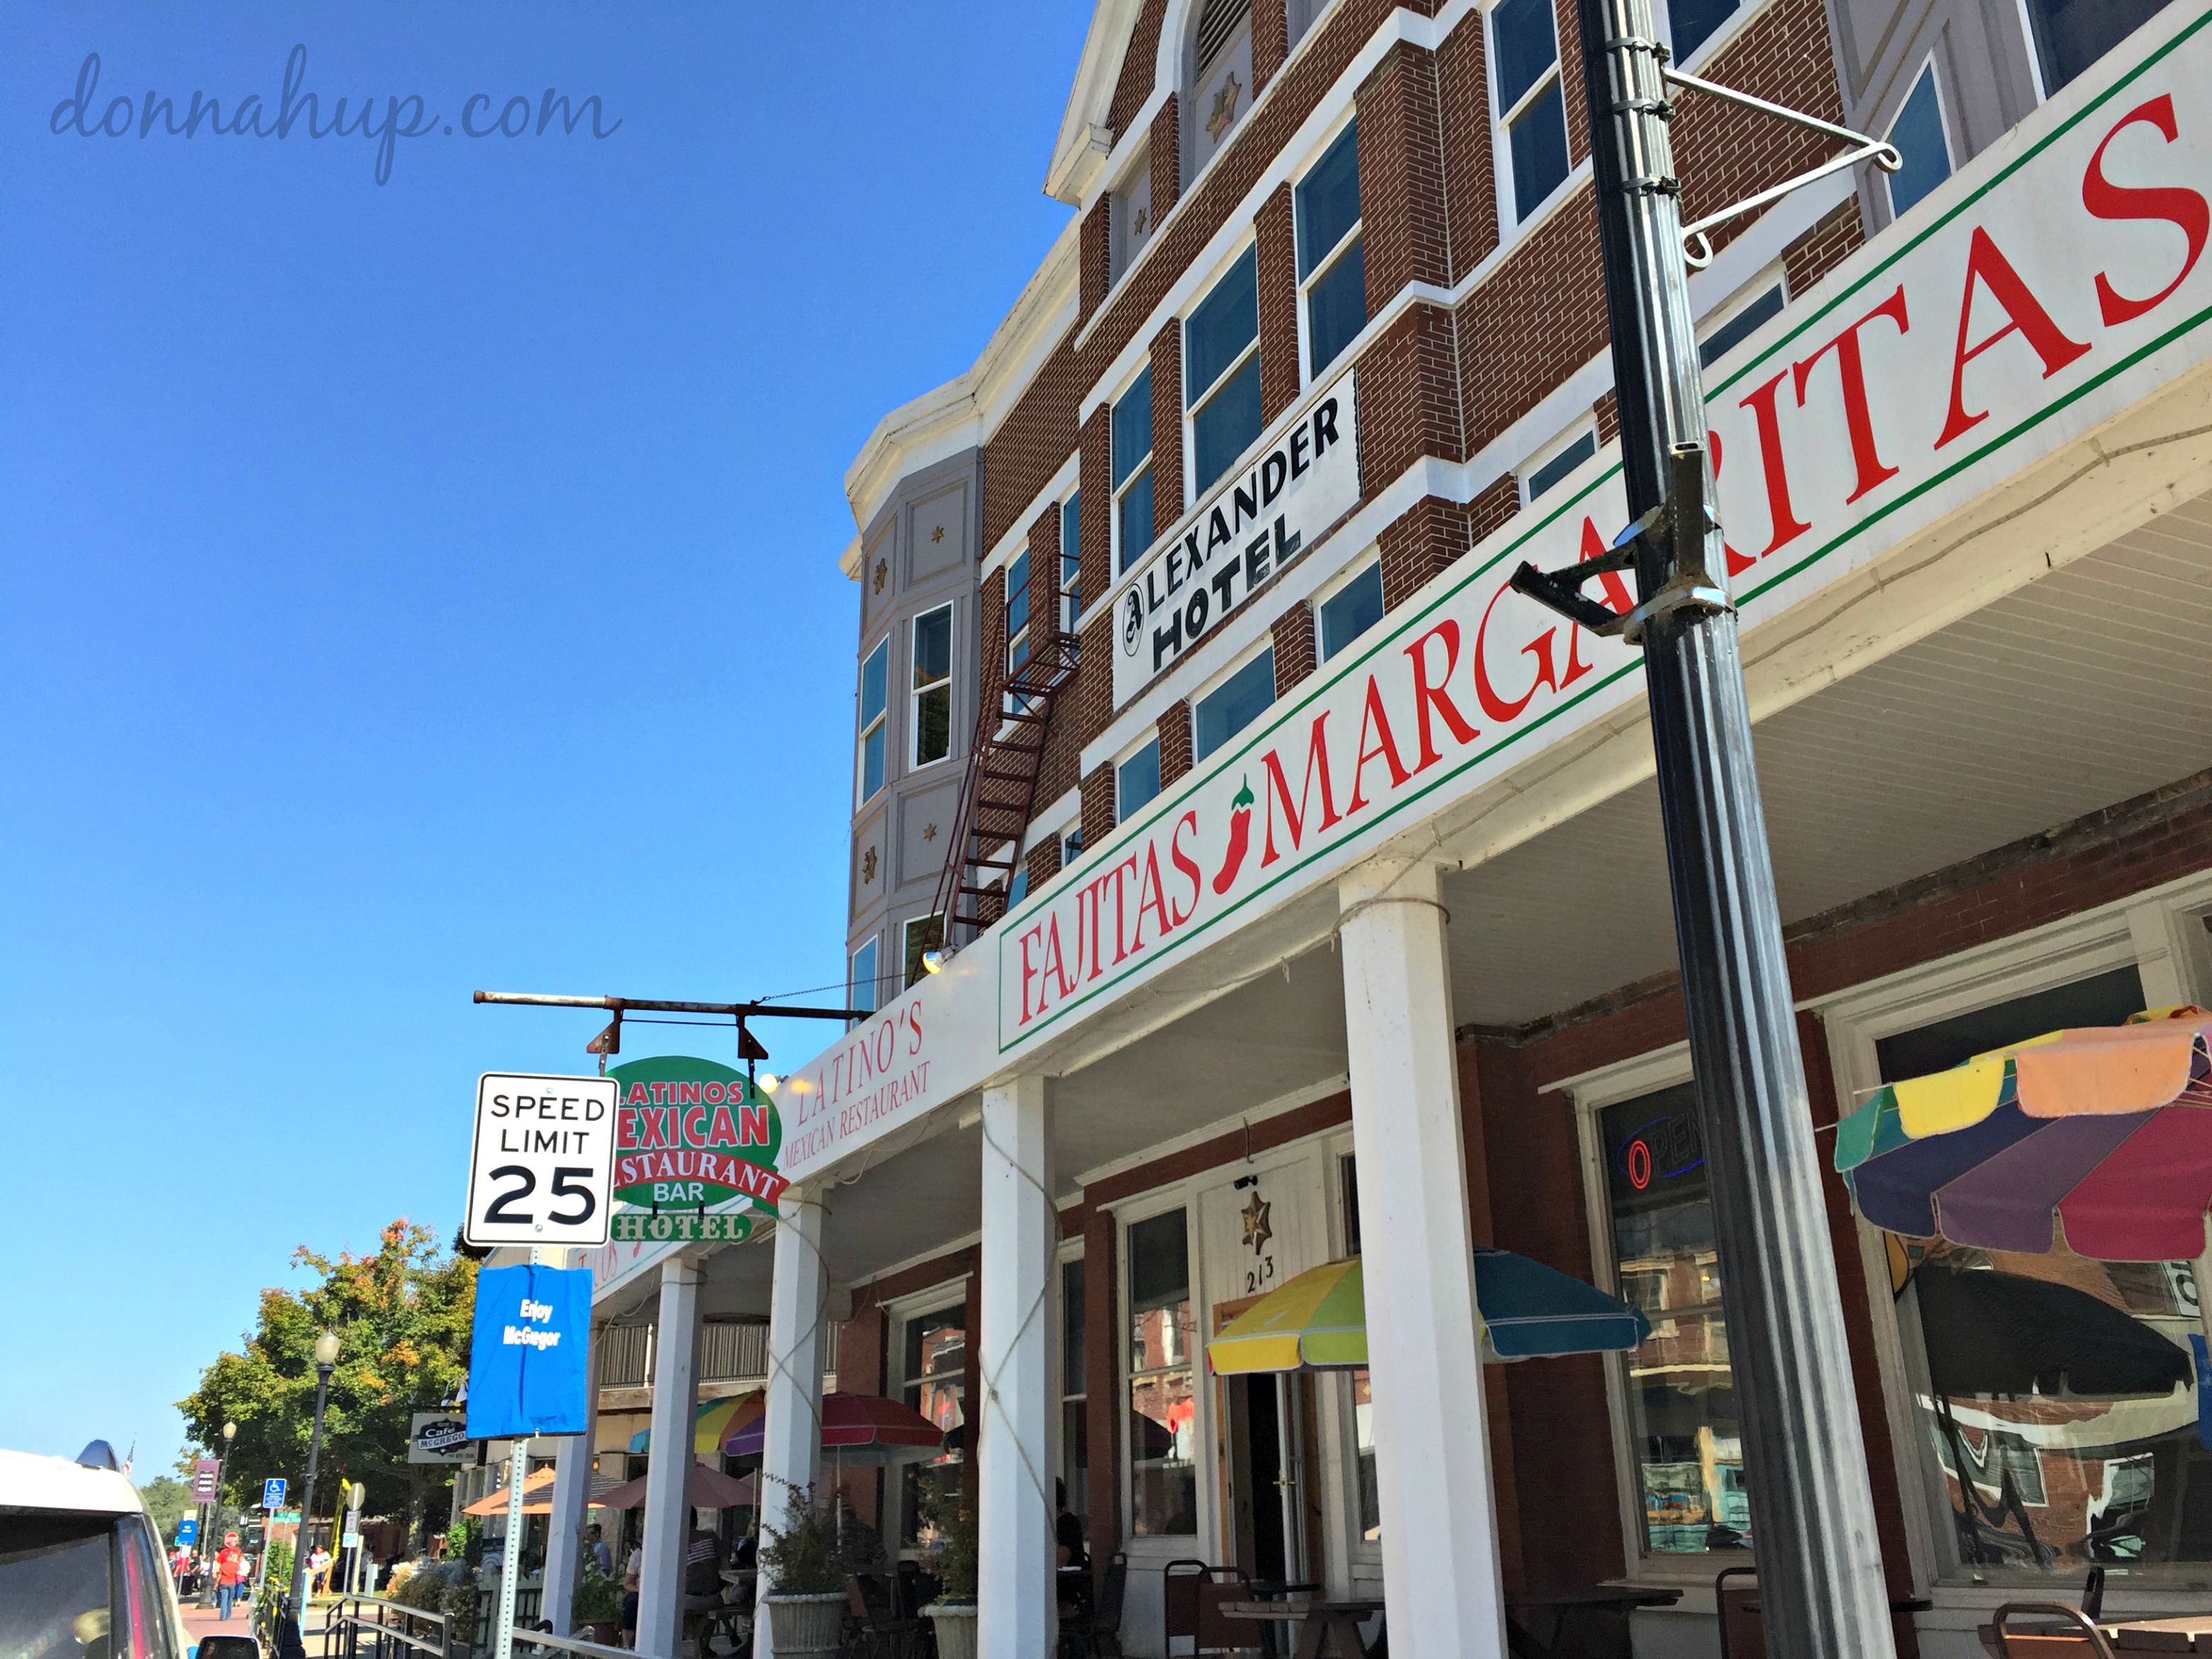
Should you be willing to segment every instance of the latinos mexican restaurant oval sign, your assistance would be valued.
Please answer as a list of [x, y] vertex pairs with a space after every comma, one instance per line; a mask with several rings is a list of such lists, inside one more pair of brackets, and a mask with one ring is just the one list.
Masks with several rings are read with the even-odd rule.
[[787, 1182], [775, 1171], [781, 1139], [780, 1117], [772, 1101], [737, 1070], [717, 1062], [693, 1057], [655, 1055], [611, 1068], [607, 1076], [618, 1081], [614, 1195], [618, 1201], [658, 1212], [699, 1212], [740, 1199], [772, 1209]]

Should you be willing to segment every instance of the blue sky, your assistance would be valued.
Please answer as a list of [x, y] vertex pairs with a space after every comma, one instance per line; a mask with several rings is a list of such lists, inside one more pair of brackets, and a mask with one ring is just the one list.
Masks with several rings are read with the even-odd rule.
[[[593, 1015], [471, 1006], [476, 987], [724, 1000], [820, 985], [841, 975], [856, 596], [834, 562], [853, 532], [842, 474], [881, 413], [966, 368], [1066, 218], [1038, 190], [1089, 15], [1078, 0], [841, 3], [8, 4], [0, 21], [0, 562], [7, 647], [0, 661], [0, 1007], [5, 1013], [0, 1146], [13, 1201], [0, 1293], [0, 1446], [64, 1454], [100, 1436], [166, 1468], [182, 1436], [172, 1404], [246, 1328], [295, 1245], [363, 1249], [398, 1215], [453, 1231], [476, 1076], [485, 1069], [584, 1070]], [[374, 138], [195, 135], [137, 134], [144, 99], [262, 96], [268, 126], [295, 45], [325, 127], [336, 97], [423, 99], [380, 185]], [[467, 137], [548, 89], [600, 100], [608, 133]], [[117, 94], [133, 100], [127, 137], [50, 131], [96, 51], [95, 127]], [[624, 1051], [726, 1054], [727, 1035], [632, 1028]], [[782, 1064], [812, 1053], [821, 1030], [789, 1022], [763, 1033]]]

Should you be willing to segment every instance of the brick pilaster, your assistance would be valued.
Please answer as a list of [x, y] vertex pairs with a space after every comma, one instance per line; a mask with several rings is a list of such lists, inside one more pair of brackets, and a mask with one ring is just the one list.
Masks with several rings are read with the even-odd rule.
[[1181, 143], [1179, 97], [1171, 93], [1152, 120], [1148, 137], [1152, 219], [1155, 225], [1165, 218], [1179, 199], [1181, 178]]
[[1150, 352], [1153, 421], [1154, 526], [1156, 534], [1164, 534], [1181, 515], [1184, 503], [1184, 461], [1182, 430], [1182, 324], [1171, 319], [1153, 339]]
[[1382, 532], [1378, 539], [1386, 610], [1394, 610], [1468, 548], [1467, 510], [1464, 507], [1428, 495]]
[[1083, 779], [1081, 787], [1081, 827], [1084, 848], [1087, 852], [1101, 845], [1115, 828], [1115, 811], [1113, 770], [1109, 765], [1101, 765]]
[[1103, 196], [1084, 217], [1079, 241], [1079, 325], [1090, 318], [1104, 299], [1110, 284], [1110, 198]]
[[1363, 240], [1369, 315], [1376, 315], [1411, 281], [1449, 284], [1450, 264], [1436, 69], [1431, 54], [1402, 42], [1392, 47], [1355, 95], [1358, 125]]
[[1253, 0], [1250, 15], [1254, 99], [1264, 91], [1287, 58], [1289, 48], [1286, 0]]
[[1315, 621], [1311, 607], [1303, 600], [1291, 605], [1275, 620], [1271, 628], [1276, 696], [1280, 697], [1314, 672], [1317, 665]]
[[1272, 193], [1256, 217], [1258, 298], [1263, 425], [1272, 421], [1297, 398], [1300, 380], [1297, 280], [1292, 190], [1286, 182]]
[[1190, 708], [1187, 702], [1179, 702], [1163, 713], [1156, 726], [1160, 747], [1160, 777], [1164, 790], [1189, 773], [1193, 763], [1193, 731]]

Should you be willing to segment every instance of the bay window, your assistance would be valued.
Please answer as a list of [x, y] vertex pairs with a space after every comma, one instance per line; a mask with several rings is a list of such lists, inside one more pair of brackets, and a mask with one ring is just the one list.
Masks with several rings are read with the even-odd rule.
[[913, 732], [912, 764], [917, 768], [943, 759], [950, 753], [951, 717], [952, 608], [948, 604], [918, 615], [912, 623], [912, 680], [910, 726]]
[[860, 799], [864, 803], [879, 791], [884, 782], [887, 707], [889, 640], [887, 636], [865, 659], [861, 670], [860, 696]]

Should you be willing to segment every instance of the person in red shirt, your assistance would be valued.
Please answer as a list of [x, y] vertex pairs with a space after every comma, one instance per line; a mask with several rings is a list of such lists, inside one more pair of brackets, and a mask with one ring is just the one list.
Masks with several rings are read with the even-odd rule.
[[215, 1564], [216, 1592], [220, 1620], [228, 1621], [232, 1607], [239, 1598], [245, 1575], [243, 1553], [240, 1548], [238, 1534], [226, 1534]]

